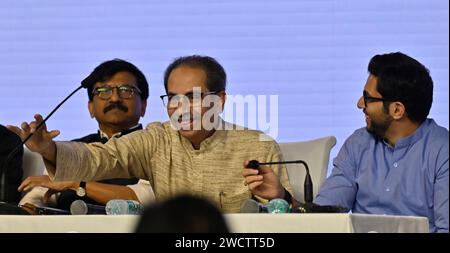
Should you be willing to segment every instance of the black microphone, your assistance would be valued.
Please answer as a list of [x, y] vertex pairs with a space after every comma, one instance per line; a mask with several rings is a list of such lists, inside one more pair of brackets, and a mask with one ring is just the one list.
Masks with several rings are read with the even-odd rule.
[[349, 210], [346, 208], [338, 206], [323, 205], [319, 205], [312, 203], [300, 203], [300, 205], [292, 210], [293, 213], [347, 213]]
[[14, 204], [4, 203], [6, 202], [0, 202], [0, 215], [6, 215], [4, 214], [13, 215], [29, 215], [29, 213], [19, 206]]
[[303, 164], [306, 170], [306, 172], [304, 184], [304, 199], [306, 203], [312, 203], [313, 199], [313, 185], [311, 177], [309, 172], [309, 168], [306, 162], [302, 160], [287, 161], [273, 162], [260, 163], [260, 162], [256, 160], [252, 160], [248, 162], [247, 168], [249, 168], [258, 169], [260, 165], [264, 165], [285, 164], [299, 164], [297, 163]]
[[73, 201], [70, 207], [70, 213], [73, 215], [77, 215], [96, 214], [106, 214], [105, 206], [90, 204], [87, 203], [82, 200], [75, 200], [77, 201]]
[[[6, 202], [6, 198], [7, 184], [6, 180], [7, 174], [7, 167], [10, 161], [14, 156], [20, 149], [20, 147], [24, 145], [33, 135], [35, 133], [30, 133], [26, 138], [9, 153], [3, 164], [1, 168], [0, 191], [0, 202]], [[57, 105], [43, 121], [36, 127], [36, 131], [54, 114], [59, 107], [79, 90], [82, 88], [88, 88], [88, 82], [83, 81], [79, 87], [77, 88], [71, 93], [61, 102]]]
[[61, 209], [46, 207], [36, 207], [35, 210], [36, 214], [41, 215], [68, 215], [69, 213], [69, 211]]

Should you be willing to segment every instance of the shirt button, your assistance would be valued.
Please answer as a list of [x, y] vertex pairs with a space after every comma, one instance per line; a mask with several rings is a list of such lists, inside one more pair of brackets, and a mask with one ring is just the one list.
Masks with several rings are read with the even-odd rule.
[[396, 169], [398, 167], [398, 163], [396, 162], [395, 161], [393, 165]]
[[391, 190], [388, 188], [386, 188], [386, 192], [389, 192]]

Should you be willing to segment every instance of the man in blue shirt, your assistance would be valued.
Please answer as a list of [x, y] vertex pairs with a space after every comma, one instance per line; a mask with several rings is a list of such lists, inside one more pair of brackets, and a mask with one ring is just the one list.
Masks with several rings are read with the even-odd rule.
[[333, 162], [334, 167], [332, 173], [323, 185], [314, 202], [320, 205], [338, 205], [350, 209], [356, 213], [421, 216], [428, 217], [430, 232], [449, 232], [449, 130], [437, 125], [433, 119], [427, 119], [432, 104], [433, 82], [427, 69], [415, 59], [398, 52], [374, 56], [368, 66], [369, 74], [362, 96], [357, 103], [357, 107], [363, 111], [367, 126], [357, 130], [347, 139]]

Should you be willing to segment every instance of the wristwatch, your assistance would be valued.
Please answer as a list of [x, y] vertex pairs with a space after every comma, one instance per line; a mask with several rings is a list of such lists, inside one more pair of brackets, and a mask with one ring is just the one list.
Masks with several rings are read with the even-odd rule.
[[78, 188], [77, 187], [76, 192], [77, 196], [82, 197], [86, 196], [86, 182], [82, 181], [81, 181]]

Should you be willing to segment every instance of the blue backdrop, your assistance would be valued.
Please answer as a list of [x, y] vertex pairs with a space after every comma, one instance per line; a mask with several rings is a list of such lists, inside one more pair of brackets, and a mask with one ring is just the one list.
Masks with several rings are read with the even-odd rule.
[[[333, 158], [344, 141], [355, 129], [365, 125], [363, 114], [356, 107], [356, 101], [361, 95], [367, 76], [367, 63], [374, 54], [401, 51], [417, 59], [429, 68], [435, 83], [434, 102], [430, 116], [448, 129], [449, 123], [449, 5], [447, 0], [387, 0], [369, 1], [347, 0], [299, 0], [287, 1], [249, 0], [195, 1], [173, 0], [156, 1], [142, 0], [87, 0], [67, 1], [1, 0], [0, 5], [0, 68], [1, 80], [0, 107], [0, 123], [18, 125], [25, 120], [30, 121], [34, 113], [48, 114], [55, 105], [71, 91], [101, 62], [114, 58], [121, 58], [133, 62], [147, 75], [151, 87], [147, 113], [142, 122], [163, 121], [168, 118], [158, 96], [163, 94], [163, 71], [174, 57], [191, 54], [212, 55], [224, 65], [229, 77], [228, 94], [278, 95], [278, 129], [276, 139], [281, 142], [312, 139], [327, 135], [336, 135], [338, 142], [332, 153]], [[83, 90], [62, 107], [48, 123], [49, 128], [62, 130], [59, 140], [75, 138], [97, 130], [96, 122], [89, 117], [86, 92]]]

